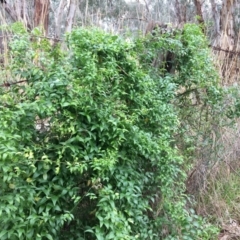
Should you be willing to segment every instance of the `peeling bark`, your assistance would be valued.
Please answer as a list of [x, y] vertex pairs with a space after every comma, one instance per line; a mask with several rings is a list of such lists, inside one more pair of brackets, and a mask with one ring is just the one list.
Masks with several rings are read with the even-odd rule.
[[34, 27], [36, 27], [42, 25], [44, 29], [45, 34], [47, 35], [48, 31], [49, 23], [49, 16], [50, 0], [35, 0], [34, 18]]
[[233, 7], [235, 3], [235, 0], [224, 0], [223, 3], [222, 8], [220, 14], [220, 29], [225, 32], [229, 35], [231, 35], [231, 33], [233, 26], [233, 15], [232, 17], [233, 11]]

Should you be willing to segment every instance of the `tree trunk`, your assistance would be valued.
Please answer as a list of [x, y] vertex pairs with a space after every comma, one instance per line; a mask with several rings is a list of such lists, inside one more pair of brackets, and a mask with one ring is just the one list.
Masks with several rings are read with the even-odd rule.
[[212, 39], [216, 40], [219, 36], [220, 34], [220, 17], [215, 0], [210, 0], [212, 12], [212, 17], [214, 22], [213, 27], [214, 25], [214, 28], [211, 38]]
[[[7, 2], [2, 5], [1, 5], [12, 21], [14, 22], [18, 21], [24, 23], [24, 24], [28, 29], [32, 29], [32, 23], [29, 18], [28, 12], [27, 11], [27, 7], [26, 0], [15, 0], [13, 5]], [[5, 15], [6, 19], [5, 19], [7, 22], [7, 17]]]
[[48, 31], [49, 23], [49, 16], [50, 0], [35, 0], [34, 18], [34, 27], [40, 26], [41, 25], [43, 26], [45, 35], [47, 35]]
[[70, 32], [72, 30], [74, 17], [76, 12], [78, 0], [70, 0], [70, 4], [67, 18], [66, 25], [66, 32]]
[[220, 26], [221, 36], [220, 45], [226, 49], [231, 50], [234, 48], [234, 37], [235, 35], [233, 17], [233, 9], [235, 2], [235, 0], [224, 0], [221, 11], [220, 12]]
[[178, 24], [186, 23], [187, 19], [186, 21], [186, 2], [182, 3], [182, 1], [176, 0], [175, 1], [175, 5], [177, 18], [178, 20]]
[[231, 85], [238, 80], [238, 70], [240, 66], [240, 63], [238, 59], [238, 55], [233, 53], [236, 53], [237, 47], [237, 43], [234, 41], [237, 34], [234, 28], [234, 9], [236, 6], [236, 0], [224, 0], [222, 6], [220, 13], [220, 26], [219, 24], [220, 34], [215, 41], [213, 45], [215, 50], [216, 56], [218, 60], [220, 72], [222, 79], [224, 85]]
[[3, 7], [7, 14], [10, 16], [11, 20], [16, 21], [18, 20], [17, 14], [15, 10], [16, 9], [14, 9], [7, 3], [2, 5], [4, 6]]
[[63, 18], [64, 10], [67, 4], [67, 1], [65, 0], [61, 0], [59, 4], [59, 8], [58, 6], [55, 16], [55, 37], [58, 38], [60, 37], [61, 33], [61, 27], [63, 20]]
[[180, 0], [175, 0], [175, 2], [176, 14], [178, 19], [178, 23], [181, 24], [183, 22], [182, 18], [181, 7], [179, 1]]
[[221, 11], [220, 20], [220, 27], [222, 31], [228, 33], [226, 34], [231, 35], [231, 31], [233, 26], [233, 15], [232, 17], [233, 10], [233, 6], [235, 2], [235, 0], [224, 0], [223, 3]]
[[203, 16], [202, 9], [201, 5], [202, 5], [200, 0], [194, 0], [195, 7], [196, 9], [197, 17], [199, 24], [201, 24], [202, 29], [205, 34], [206, 29], [205, 31], [205, 29]]

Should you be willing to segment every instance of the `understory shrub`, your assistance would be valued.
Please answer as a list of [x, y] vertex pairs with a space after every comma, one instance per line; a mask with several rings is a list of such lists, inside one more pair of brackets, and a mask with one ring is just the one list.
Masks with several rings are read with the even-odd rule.
[[[109, 34], [97, 29], [77, 29], [67, 36], [66, 42], [69, 54], [63, 54], [58, 44], [51, 45], [47, 39], [41, 37], [38, 29], [34, 29], [30, 36], [24, 29], [17, 25], [13, 38], [9, 44], [9, 65], [3, 69], [1, 74], [16, 79], [22, 79], [21, 84], [14, 80], [0, 90], [0, 186], [0, 239], [7, 239], [94, 239], [103, 240], [114, 239], [211, 239], [216, 233], [216, 229], [208, 224], [191, 210], [186, 209], [184, 160], [177, 147], [175, 135], [179, 130], [180, 121], [178, 107], [175, 102], [177, 89], [181, 86], [193, 86], [188, 82], [206, 87], [205, 76], [198, 76], [204, 70], [205, 62], [201, 62], [201, 68], [192, 70], [195, 65], [194, 52], [188, 42], [184, 45], [181, 37], [175, 39], [173, 46], [179, 47], [178, 77], [158, 74], [147, 67], [147, 61], [141, 54], [146, 50], [143, 40], [128, 42], [117, 36]], [[184, 64], [199, 77], [192, 78], [184, 73]], [[206, 45], [199, 45], [198, 50], [207, 60]], [[193, 35], [203, 39], [201, 32], [192, 32], [186, 36], [193, 40]], [[162, 37], [162, 44], [167, 42], [166, 38]]]

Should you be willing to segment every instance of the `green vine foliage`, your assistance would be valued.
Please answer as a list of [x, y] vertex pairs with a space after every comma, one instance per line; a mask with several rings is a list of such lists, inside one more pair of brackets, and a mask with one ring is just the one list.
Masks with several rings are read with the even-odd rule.
[[[237, 111], [232, 107], [230, 102], [237, 98], [234, 94], [230, 93], [229, 89], [223, 89], [219, 83], [219, 78], [211, 56], [211, 53], [208, 47], [208, 42], [202, 31], [201, 27], [193, 24], [186, 24], [183, 28], [153, 36], [149, 35], [142, 40], [140, 38], [137, 45], [140, 50], [140, 58], [144, 68], [148, 70], [151, 77], [170, 81], [175, 90], [175, 96], [172, 102], [178, 115], [179, 122], [180, 126], [175, 136], [175, 142], [185, 159], [185, 166], [189, 167], [186, 161], [191, 163], [195, 158], [200, 159], [196, 154], [195, 149], [201, 149], [201, 153], [207, 156], [206, 165], [210, 165], [217, 160], [218, 156], [213, 156], [217, 152], [211, 147], [215, 144], [212, 136], [218, 136], [220, 127], [232, 124], [227, 117], [229, 115], [234, 116]], [[173, 67], [174, 71], [170, 73], [166, 72], [166, 68], [161, 67], [165, 65], [161, 61], [168, 52], [172, 53], [170, 61]], [[160, 61], [160, 65], [152, 64]]]
[[[132, 42], [126, 41], [120, 37], [95, 29], [76, 29], [66, 37], [68, 54], [63, 53], [57, 44], [52, 45], [45, 39], [40, 37], [40, 31], [35, 28], [30, 35], [19, 26], [14, 26], [22, 32], [14, 31], [14, 37], [9, 44], [9, 67], [2, 69], [2, 74], [11, 74], [12, 79], [25, 79], [26, 83], [16, 84], [0, 89], [0, 186], [0, 239], [54, 239], [119, 240], [142, 239], [208, 239], [216, 233], [216, 229], [206, 223], [191, 211], [187, 211], [184, 190], [185, 174], [183, 170], [183, 158], [176, 147], [174, 136], [179, 127], [179, 115], [174, 102], [179, 81], [183, 84], [191, 79], [184, 77], [183, 65], [186, 63], [179, 60], [180, 78], [168, 76], [162, 77], [147, 68], [148, 55], [144, 60], [142, 54], [146, 49], [142, 39]], [[173, 43], [184, 57], [189, 57], [189, 50], [194, 58], [194, 51], [178, 37]], [[195, 32], [187, 34], [188, 38], [194, 39]], [[197, 74], [199, 82], [204, 85], [204, 80]], [[203, 64], [195, 71], [201, 71]]]

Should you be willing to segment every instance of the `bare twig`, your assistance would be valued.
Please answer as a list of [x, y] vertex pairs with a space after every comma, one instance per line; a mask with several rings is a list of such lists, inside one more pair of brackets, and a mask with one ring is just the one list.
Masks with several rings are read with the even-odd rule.
[[10, 86], [25, 82], [27, 82], [27, 80], [22, 80], [20, 81], [14, 82], [8, 83], [10, 82], [4, 82], [4, 83], [0, 85], [0, 87], [10, 87]]

